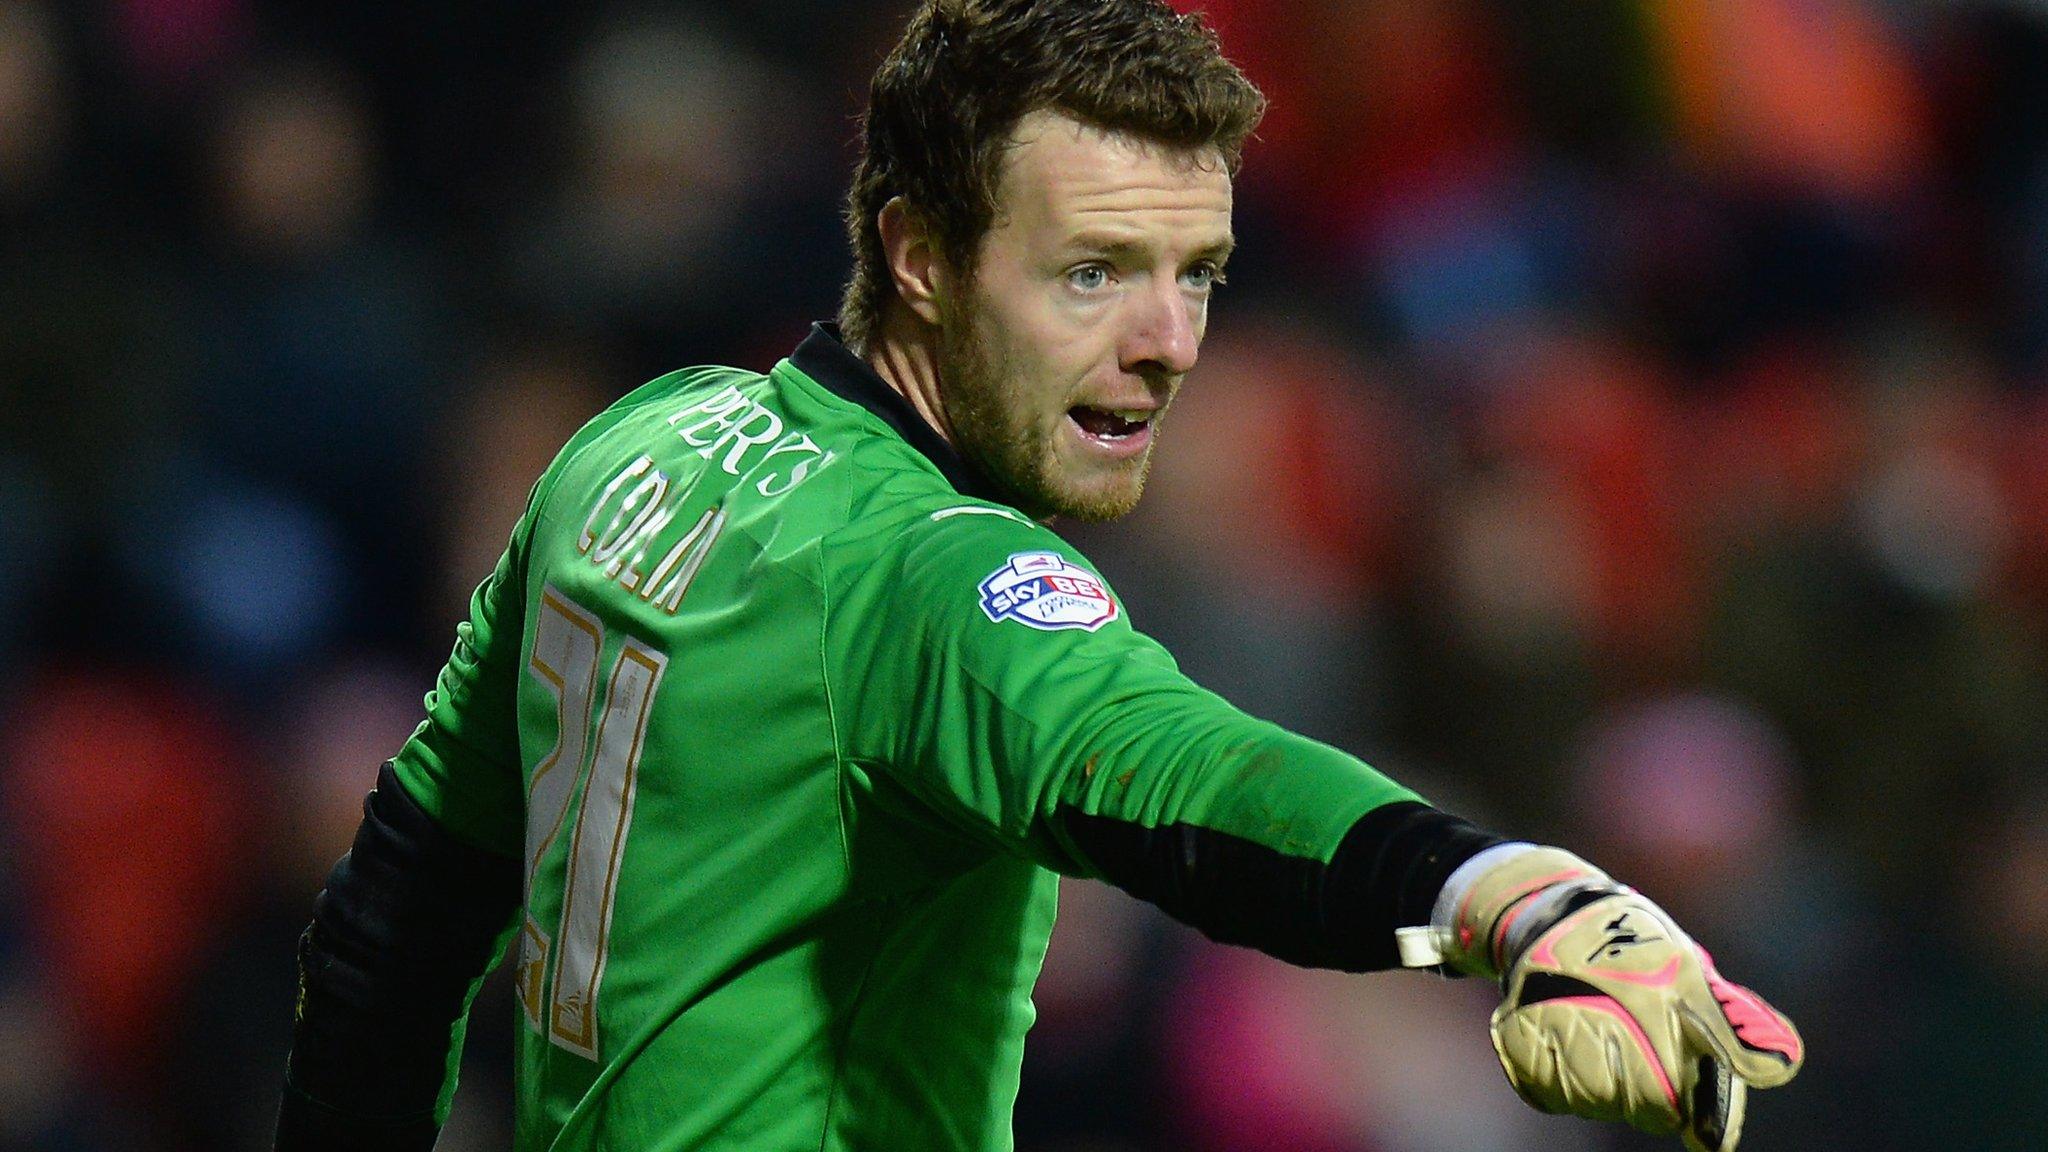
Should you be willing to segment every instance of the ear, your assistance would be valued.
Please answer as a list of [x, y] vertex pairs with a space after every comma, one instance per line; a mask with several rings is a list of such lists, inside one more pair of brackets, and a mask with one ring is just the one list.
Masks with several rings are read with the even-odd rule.
[[939, 302], [947, 286], [944, 267], [935, 242], [923, 220], [904, 198], [891, 198], [878, 215], [878, 227], [886, 262], [899, 298], [916, 315], [927, 324], [937, 325], [940, 319]]

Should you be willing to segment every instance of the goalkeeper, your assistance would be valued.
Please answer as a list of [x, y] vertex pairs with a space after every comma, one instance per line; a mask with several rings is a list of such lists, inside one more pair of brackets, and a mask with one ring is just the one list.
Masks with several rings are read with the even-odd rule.
[[279, 1150], [430, 1148], [447, 1113], [470, 997], [494, 959], [513, 963], [519, 1005], [515, 1141], [518, 1149], [1006, 1149], [1034, 983], [1053, 920], [1058, 874], [1104, 878], [1223, 940], [1302, 964], [1358, 971], [1430, 964], [1502, 981], [1494, 1044], [1511, 1082], [1535, 1107], [1621, 1120], [1711, 1151], [1736, 1145], [1747, 1089], [1789, 1080], [1803, 1055], [1790, 1023], [1733, 983], [1652, 903], [1562, 850], [1504, 841], [1422, 801], [1357, 759], [1244, 715], [1185, 679], [1050, 520], [1115, 518], [1136, 504], [1161, 420], [1191, 368], [1231, 249], [1232, 173], [1264, 103], [1199, 23], [1154, 0], [926, 0], [874, 79], [848, 215], [857, 264], [838, 325], [821, 325], [774, 370], [686, 369], [635, 390], [580, 431], [539, 479], [497, 569], [479, 589], [418, 729], [381, 772], [351, 852], [334, 870], [299, 950], [301, 993], [277, 1136]]

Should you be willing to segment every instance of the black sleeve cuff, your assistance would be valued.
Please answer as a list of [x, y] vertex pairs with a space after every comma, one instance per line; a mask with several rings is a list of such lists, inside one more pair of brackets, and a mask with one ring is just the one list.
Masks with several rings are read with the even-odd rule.
[[1254, 947], [1294, 964], [1362, 972], [1399, 966], [1394, 929], [1428, 922], [1433, 903], [1450, 873], [1480, 850], [1505, 841], [1461, 819], [1417, 802], [1399, 802], [1374, 809], [1355, 823], [1328, 863], [1285, 855], [1254, 841], [1190, 824], [1154, 828], [1082, 813], [1067, 813], [1062, 821], [1071, 841], [1105, 879], [1222, 942]]
[[1419, 803], [1407, 802], [1383, 806], [1370, 812], [1354, 824], [1330, 862], [1323, 897], [1333, 920], [1357, 924], [1364, 934], [1351, 945], [1367, 968], [1376, 970], [1400, 966], [1394, 929], [1430, 923], [1434, 903], [1452, 872], [1477, 853], [1507, 841], [1456, 816]]

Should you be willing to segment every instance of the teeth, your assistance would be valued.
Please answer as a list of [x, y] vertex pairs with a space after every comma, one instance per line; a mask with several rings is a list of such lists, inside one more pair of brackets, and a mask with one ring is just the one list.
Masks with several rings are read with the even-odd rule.
[[1121, 409], [1098, 405], [1087, 405], [1083, 404], [1076, 407], [1105, 413], [1130, 421], [1141, 422], [1149, 419], [1155, 413], [1150, 409]]
[[1132, 437], [1147, 429], [1156, 412], [1148, 409], [1119, 409], [1103, 406], [1079, 405], [1068, 414], [1084, 434], [1104, 441], [1118, 441]]

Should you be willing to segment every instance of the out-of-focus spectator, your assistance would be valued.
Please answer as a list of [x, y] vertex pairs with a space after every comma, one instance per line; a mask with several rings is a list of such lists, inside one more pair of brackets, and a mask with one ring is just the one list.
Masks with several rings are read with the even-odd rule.
[[16, 210], [54, 180], [65, 163], [76, 111], [58, 59], [58, 49], [50, 15], [42, 5], [24, 0], [12, 0], [0, 9], [0, 204]]
[[1696, 631], [1696, 578], [1682, 540], [1675, 478], [1681, 449], [1680, 420], [1669, 379], [1660, 363], [1623, 343], [1571, 331], [1561, 324], [1507, 334], [1486, 374], [1491, 380], [1477, 417], [1480, 459], [1508, 471], [1525, 470], [1546, 487], [1580, 536], [1588, 565], [1588, 636], [1605, 657], [1616, 661], [1649, 660], [1652, 672], [1659, 653], [1684, 650]]
[[1033, 1088], [1018, 1101], [1016, 1132], [1021, 1146], [1073, 1152], [1169, 1147], [1163, 1128], [1174, 1106], [1159, 1080], [1168, 1056], [1152, 1038], [1160, 1017], [1189, 1010], [1164, 988], [1187, 935], [1148, 905], [1098, 883], [1062, 881], [1058, 925], [1032, 998], [1038, 1013], [1026, 1051], [1026, 1075]]
[[[131, 1123], [135, 1110], [104, 1099], [93, 1100], [95, 1087], [85, 1062], [87, 1054], [62, 1006], [62, 995], [50, 987], [45, 968], [14, 945], [0, 955], [0, 1042], [11, 1056], [0, 1068], [0, 1149], [23, 1152], [51, 1148], [91, 1148], [99, 1142], [91, 1138]], [[104, 1119], [96, 1126], [91, 1118], [96, 1114]]]
[[301, 652], [324, 646], [343, 630], [345, 606], [362, 593], [353, 545], [332, 516], [285, 488], [253, 483], [237, 473], [179, 469], [146, 496], [148, 516], [129, 522], [120, 542], [120, 559], [157, 601], [175, 613], [165, 641], [201, 665], [212, 683], [263, 699], [295, 668]]
[[836, 217], [785, 196], [788, 179], [806, 172], [821, 144], [801, 122], [778, 123], [774, 110], [803, 87], [801, 75], [777, 70], [722, 37], [709, 22], [645, 16], [613, 23], [596, 34], [568, 73], [575, 126], [573, 165], [540, 213], [522, 223], [511, 271], [520, 300], [558, 324], [608, 336], [631, 372], [642, 377], [689, 364], [750, 361], [767, 345], [779, 351], [802, 330], [760, 322], [764, 313], [780, 317], [801, 306], [822, 315], [834, 305], [841, 275]]
[[1204, 354], [1206, 372], [1177, 399], [1162, 432], [1172, 449], [1161, 452], [1148, 483], [1148, 502], [1125, 524], [1081, 534], [1092, 552], [1129, 565], [1118, 581], [1145, 629], [1161, 638], [1193, 677], [1253, 713], [1316, 736], [1356, 746], [1382, 726], [1392, 683], [1376, 657], [1384, 638], [1374, 634], [1399, 565], [1416, 464], [1408, 415], [1389, 388], [1327, 336], [1309, 327], [1244, 319], [1216, 338]]
[[1484, 983], [1449, 981], [1425, 974], [1387, 974], [1369, 979], [1290, 968], [1253, 953], [1214, 946], [1198, 950], [1161, 1026], [1174, 1056], [1166, 1075], [1176, 1092], [1172, 1146], [1211, 1152], [1257, 1148], [1286, 1148], [1314, 1152], [1492, 1152], [1535, 1147], [1571, 1152], [1599, 1147], [1600, 1131], [1585, 1121], [1536, 1115], [1518, 1100], [1491, 1057], [1484, 1017], [1498, 998]]
[[144, 95], [158, 99], [181, 96], [201, 86], [221, 69], [246, 40], [252, 5], [244, 0], [113, 0], [105, 5], [110, 29]]
[[217, 124], [211, 159], [225, 241], [256, 262], [290, 266], [319, 261], [357, 237], [370, 211], [375, 173], [366, 112], [350, 80], [334, 68], [307, 61], [290, 61], [258, 69], [233, 88]]
[[2001, 407], [1957, 354], [1917, 356], [1888, 344], [1877, 346], [1866, 370], [1861, 424], [1869, 429], [1849, 494], [1828, 525], [1780, 533], [1725, 556], [1709, 640], [1709, 674], [1779, 717], [1810, 771], [1810, 800], [1817, 820], [1850, 840], [1868, 869], [1923, 897], [1930, 866], [1959, 829], [1953, 802], [2042, 740], [2043, 662], [1992, 581], [2005, 570], [2010, 518], [1993, 468]]
[[[53, 595], [52, 568], [88, 565], [89, 543], [133, 508], [127, 494], [153, 481], [175, 435], [166, 420], [178, 359], [168, 316], [177, 289], [163, 280], [163, 262], [130, 227], [136, 205], [115, 175], [119, 165], [95, 151], [84, 113], [85, 93], [71, 61], [76, 49], [56, 8], [32, 0], [0, 2], [0, 502], [0, 614], [0, 640], [34, 630], [20, 600]], [[108, 591], [92, 573], [71, 580]]]
[[1732, 701], [1694, 696], [1658, 699], [1601, 720], [1588, 733], [1576, 759], [1570, 807], [1576, 823], [1569, 834], [1610, 871], [1649, 892], [1687, 924], [1699, 924], [1702, 936], [1736, 938], [1735, 928], [1755, 928], [1754, 903], [1714, 908], [1715, 902], [1753, 900], [1750, 895], [1784, 871], [1784, 852], [1795, 840], [1796, 769], [1789, 746], [1762, 716]]
[[1924, 174], [1930, 151], [1925, 102], [1919, 91], [1902, 29], [1856, 0], [1720, 0], [1649, 5], [1643, 8], [1669, 72], [1672, 108], [1683, 139], [1696, 158], [1722, 179], [1869, 202], [1898, 195]]
[[[311, 903], [336, 861], [347, 851], [378, 766], [415, 726], [420, 692], [415, 669], [360, 655], [339, 659], [269, 709], [274, 721], [263, 757], [269, 768], [252, 786], [251, 801], [259, 818], [250, 820], [243, 859], [260, 866], [209, 930], [182, 993], [165, 1004], [169, 1038], [153, 1106], [153, 1121], [179, 1148], [257, 1152], [270, 1146], [289, 1035], [275, 1027], [276, 1018], [290, 1019], [296, 988], [295, 949]], [[508, 1142], [502, 1075], [507, 1014], [489, 1015], [504, 999], [501, 991], [482, 1002], [469, 1051], [496, 1060], [499, 1074], [473, 1073], [467, 1079], [464, 1115], [444, 1138], [451, 1149], [504, 1147]]]
[[1694, 539], [1693, 556], [1710, 568], [1724, 552], [1744, 553], [1778, 538], [1819, 533], [1847, 505], [1866, 444], [1866, 412], [1851, 393], [1840, 358], [1820, 348], [1776, 346], [1755, 351], [1715, 379], [1711, 388], [1684, 406], [1690, 449], [1676, 463], [1686, 502], [1684, 529]]
[[1437, 494], [1409, 646], [1398, 672], [1406, 705], [1400, 730], [1410, 744], [1444, 768], [1476, 782], [1517, 828], [1542, 821], [1555, 800], [1557, 769], [1570, 738], [1598, 700], [1590, 638], [1594, 598], [1590, 544], [1551, 480], [1524, 469], [1456, 476]]
[[120, 1105], [145, 1099], [166, 1040], [166, 989], [182, 986], [239, 889], [247, 864], [239, 852], [248, 824], [246, 764], [236, 738], [204, 700], [161, 677], [93, 665], [49, 669], [17, 698], [0, 758], [0, 801], [8, 815], [8, 855], [21, 866], [27, 949], [47, 970], [58, 1013], [77, 1038], [81, 1060]]
[[2012, 534], [2007, 560], [2013, 591], [2020, 598], [2036, 629], [2048, 623], [2048, 394], [2013, 404], [2010, 416], [2002, 423], [1999, 467]]
[[1502, 152], [1516, 148], [1515, 119], [1509, 109], [1498, 31], [1474, 3], [1409, 0], [1368, 5], [1334, 4], [1310, 0], [1209, 0], [1185, 6], [1211, 13], [1231, 53], [1269, 93], [1275, 107], [1261, 133], [1266, 149], [1262, 163], [1247, 171], [1247, 185], [1256, 195], [1266, 190], [1287, 204], [1292, 260], [1348, 263], [1392, 208], [1425, 205], [1444, 188], [1472, 188], [1501, 173]]
[[451, 453], [441, 458], [433, 484], [441, 496], [436, 508], [440, 566], [447, 580], [434, 617], [447, 622], [466, 614], [471, 592], [492, 570], [525, 506], [529, 488], [576, 429], [603, 408], [616, 382], [589, 353], [569, 344], [510, 339], [505, 347], [491, 351], [471, 374], [465, 393], [452, 405], [435, 437], [437, 443], [488, 447], [488, 451]]
[[[399, 643], [411, 632], [416, 558], [423, 548], [427, 509], [418, 498], [426, 433], [449, 386], [428, 368], [440, 350], [439, 319], [420, 251], [388, 232], [377, 217], [378, 146], [355, 81], [330, 65], [301, 58], [255, 66], [223, 97], [206, 156], [216, 220], [191, 321], [204, 331], [198, 389], [186, 421], [210, 465], [191, 473], [189, 503], [204, 502], [209, 486], [245, 511], [193, 523], [192, 531], [217, 533], [213, 543], [192, 542], [187, 548], [214, 552], [261, 549], [260, 524], [292, 521], [312, 536], [337, 533], [348, 555], [306, 558], [331, 568], [311, 577], [349, 597], [301, 601], [290, 612], [314, 634], [341, 625]], [[232, 597], [264, 595], [254, 571], [243, 568], [243, 586], [222, 591]], [[248, 515], [250, 498], [273, 513]]]
[[1571, 739], [1604, 696], [1631, 684], [1681, 675], [1699, 622], [1696, 560], [1684, 546], [1676, 466], [1680, 453], [1679, 413], [1660, 365], [1632, 348], [1547, 324], [1532, 324], [1506, 334], [1481, 365], [1461, 429], [1458, 465], [1437, 491], [1420, 628], [1410, 673], [1415, 677], [1408, 731], [1447, 766], [1473, 775], [1504, 796], [1508, 815], [1542, 823], [1559, 797], [1559, 769]]
[[2037, 772], [2032, 787], [1991, 793], [2000, 803], [1972, 806], [1982, 817], [1934, 917], [1913, 956], [1922, 964], [1909, 1025], [1893, 1038], [1896, 1054], [1886, 1086], [1898, 1099], [1896, 1120], [1904, 1129], [1903, 1145], [1914, 1148], [1961, 1147], [2006, 1152], [2040, 1148], [2048, 1139], [2048, 1112], [2038, 1107], [2038, 1086], [2048, 1074], [2048, 1058], [2037, 1041], [2048, 1023], [2048, 889], [2040, 881], [2048, 871], [2048, 800], [2039, 789]]

